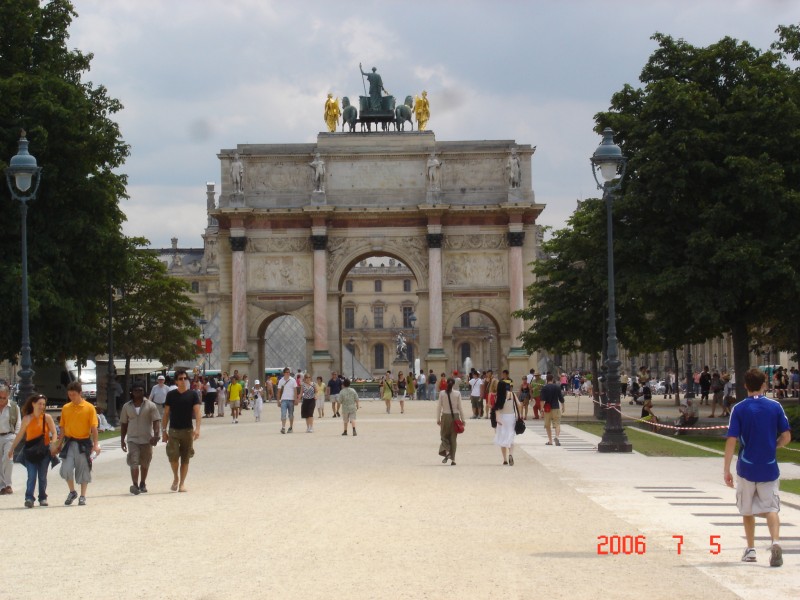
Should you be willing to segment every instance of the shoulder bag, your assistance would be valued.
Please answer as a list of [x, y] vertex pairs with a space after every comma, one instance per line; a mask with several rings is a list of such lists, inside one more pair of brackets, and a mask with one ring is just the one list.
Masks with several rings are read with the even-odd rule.
[[49, 444], [46, 443], [45, 438], [45, 417], [43, 413], [42, 420], [42, 434], [32, 440], [26, 440], [23, 451], [23, 456], [27, 462], [38, 463], [50, 455]]
[[456, 434], [463, 433], [465, 429], [465, 425], [463, 421], [460, 417], [456, 419], [453, 409], [450, 394], [450, 392], [447, 392], [448, 402], [450, 406], [451, 414], [453, 417], [453, 429]]
[[517, 418], [515, 424], [515, 433], [518, 435], [524, 433], [526, 429], [526, 425], [524, 421], [521, 417], [518, 410], [517, 401], [517, 397], [511, 392], [510, 392], [512, 403], [513, 401], [514, 412]]

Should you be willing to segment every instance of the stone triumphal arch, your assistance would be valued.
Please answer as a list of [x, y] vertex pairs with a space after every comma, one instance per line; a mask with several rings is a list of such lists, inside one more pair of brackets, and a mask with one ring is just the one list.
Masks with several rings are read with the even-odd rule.
[[361, 339], [367, 339], [376, 324], [342, 322], [342, 301], [345, 278], [354, 266], [368, 256], [392, 256], [412, 274], [415, 288], [409, 301], [416, 319], [414, 334], [423, 368], [441, 372], [460, 366], [460, 356], [454, 356], [461, 316], [469, 312], [484, 315], [496, 326], [498, 356], [518, 376], [535, 364], [517, 340], [525, 325], [510, 314], [524, 305], [524, 291], [533, 279], [528, 264], [536, 259], [537, 233], [536, 219], [545, 206], [535, 203], [531, 180], [531, 160], [536, 148], [511, 141], [436, 141], [434, 132], [362, 134], [320, 133], [315, 144], [243, 144], [220, 151], [221, 187], [218, 193], [209, 183], [203, 271], [209, 275], [206, 297], [206, 318], [218, 323], [221, 368], [263, 374], [263, 344], [266, 326], [279, 315], [290, 315], [299, 320], [298, 335], [304, 336], [309, 370], [315, 375], [342, 368], [343, 348], [357, 327]]

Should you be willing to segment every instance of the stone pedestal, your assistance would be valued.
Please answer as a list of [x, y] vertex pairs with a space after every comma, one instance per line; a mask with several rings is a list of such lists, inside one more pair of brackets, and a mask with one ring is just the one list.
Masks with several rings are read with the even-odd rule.
[[515, 383], [515, 387], [517, 387], [521, 377], [527, 375], [530, 369], [529, 362], [529, 356], [526, 350], [520, 347], [512, 347], [508, 354], [508, 367], [510, 375]]
[[245, 206], [245, 198], [244, 194], [240, 192], [236, 192], [229, 195], [229, 207], [234, 208], [239, 208]]
[[431, 190], [429, 189], [426, 193], [426, 204], [431, 205], [436, 205], [441, 204], [442, 200], [442, 194], [440, 190]]
[[318, 375], [323, 377], [323, 381], [327, 381], [330, 377], [332, 369], [333, 358], [328, 351], [314, 351], [312, 354], [310, 371], [315, 381]]
[[327, 199], [325, 191], [316, 191], [316, 190], [312, 192], [311, 199], [311, 205], [327, 205]]
[[431, 348], [425, 358], [424, 364], [420, 368], [427, 374], [432, 368], [438, 379], [443, 372], [448, 374], [447, 356], [442, 348]]
[[234, 352], [229, 357], [228, 361], [229, 367], [228, 366], [229, 373], [233, 373], [234, 369], [238, 369], [241, 374], [247, 373], [252, 379], [263, 378], [263, 374], [255, 374], [260, 376], [257, 377], [250, 373], [249, 374], [249, 369], [252, 363], [252, 361], [247, 352]]

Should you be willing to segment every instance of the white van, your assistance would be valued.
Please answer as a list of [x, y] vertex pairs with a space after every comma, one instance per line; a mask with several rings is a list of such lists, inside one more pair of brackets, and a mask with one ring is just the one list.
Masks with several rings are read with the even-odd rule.
[[36, 391], [45, 395], [48, 399], [49, 404], [61, 405], [68, 401], [67, 392], [67, 387], [70, 382], [80, 380], [82, 384], [82, 394], [88, 401], [96, 402], [97, 382], [96, 363], [88, 359], [85, 366], [79, 367], [75, 358], [59, 363], [52, 363], [40, 365], [34, 365], [34, 384]]

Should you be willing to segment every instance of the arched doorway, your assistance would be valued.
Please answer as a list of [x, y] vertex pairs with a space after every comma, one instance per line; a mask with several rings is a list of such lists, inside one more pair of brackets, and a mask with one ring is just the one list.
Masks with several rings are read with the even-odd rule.
[[355, 375], [357, 379], [376, 379], [386, 370], [399, 371], [412, 370], [415, 359], [419, 356], [420, 335], [419, 285], [415, 273], [398, 255], [387, 253], [373, 253], [359, 254], [343, 271], [339, 283], [340, 313], [340, 335], [342, 342], [342, 372]]
[[308, 370], [307, 335], [303, 323], [296, 317], [290, 314], [277, 314], [265, 320], [259, 329], [259, 353], [258, 357], [259, 373], [262, 377], [266, 369], [276, 369], [288, 366], [293, 372]]
[[451, 336], [453, 347], [451, 351], [454, 358], [458, 362], [456, 366], [462, 372], [470, 367], [474, 367], [480, 371], [500, 368], [502, 361], [500, 351], [499, 328], [493, 317], [484, 311], [474, 310], [461, 313], [452, 327]]

